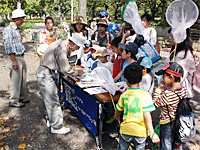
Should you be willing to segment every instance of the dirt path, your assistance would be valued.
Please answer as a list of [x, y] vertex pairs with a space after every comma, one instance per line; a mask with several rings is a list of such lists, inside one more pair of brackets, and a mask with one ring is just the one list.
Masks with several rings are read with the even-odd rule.
[[[27, 43], [25, 44], [27, 52], [25, 54], [25, 59], [27, 64], [28, 70], [28, 85], [30, 92], [30, 103], [23, 108], [12, 108], [8, 107], [9, 89], [9, 71], [7, 67], [6, 68], [7, 60], [4, 50], [4, 47], [1, 34], [2, 28], [0, 28], [0, 80], [1, 84], [0, 89], [0, 107], [1, 113], [0, 117], [8, 117], [11, 119], [6, 123], [10, 129], [9, 134], [2, 134], [7, 136], [3, 138], [0, 134], [0, 143], [5, 141], [5, 145], [8, 145], [11, 150], [17, 149], [20, 144], [25, 143], [27, 150], [56, 150], [76, 150], [80, 149], [84, 150], [88, 150], [96, 149], [95, 140], [91, 133], [87, 130], [81, 122], [72, 111], [68, 109], [64, 111], [64, 125], [65, 125], [71, 128], [71, 132], [66, 135], [56, 135], [50, 133], [43, 118], [43, 102], [41, 98], [37, 84], [36, 76], [36, 72], [39, 62], [39, 61], [35, 56], [32, 43]], [[197, 125], [197, 134], [191, 141], [189, 147], [194, 147], [194, 143], [200, 144], [200, 109], [198, 108], [195, 112], [196, 121]], [[105, 150], [113, 149], [117, 149], [117, 143], [111, 138], [106, 133], [103, 137], [103, 145]], [[193, 101], [194, 105], [200, 104], [200, 97], [198, 94]], [[162, 51], [162, 56], [166, 56], [169, 54]], [[19, 138], [24, 136], [26, 138]]]

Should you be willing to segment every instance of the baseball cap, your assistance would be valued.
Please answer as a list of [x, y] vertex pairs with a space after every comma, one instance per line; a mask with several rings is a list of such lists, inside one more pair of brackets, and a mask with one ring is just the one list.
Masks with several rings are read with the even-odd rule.
[[148, 57], [141, 57], [137, 60], [137, 64], [139, 64], [139, 65], [150, 69], [152, 66], [152, 62], [150, 58]]
[[86, 39], [82, 34], [78, 33], [73, 33], [72, 36], [69, 36], [69, 40], [70, 40], [76, 44], [76, 45], [80, 47], [84, 47], [84, 44], [88, 43], [86, 41]]
[[22, 17], [26, 17], [26, 16], [25, 12], [21, 9], [16, 9], [12, 11], [12, 19], [21, 18]]
[[184, 72], [182, 66], [181, 67], [178, 63], [174, 62], [170, 62], [166, 64], [162, 69], [155, 73], [157, 75], [162, 75], [166, 73], [167, 73], [174, 76], [179, 77], [183, 76]]
[[109, 15], [107, 11], [106, 10], [102, 10], [99, 15], [100, 16], [105, 17], [103, 16], [108, 16]]
[[130, 42], [125, 44], [119, 43], [119, 47], [123, 49], [125, 49], [130, 52], [134, 55], [138, 53], [138, 48], [137, 44], [133, 43], [134, 42]]

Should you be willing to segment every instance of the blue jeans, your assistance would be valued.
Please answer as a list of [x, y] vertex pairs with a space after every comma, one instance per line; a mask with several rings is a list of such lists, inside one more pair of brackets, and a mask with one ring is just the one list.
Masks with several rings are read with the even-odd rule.
[[174, 142], [173, 139], [173, 132], [172, 134], [173, 127], [173, 123], [166, 123], [168, 124], [160, 125], [160, 149], [163, 150], [182, 150], [182, 144], [178, 149], [177, 146]]
[[132, 143], [134, 144], [134, 150], [143, 150], [145, 149], [145, 145], [146, 137], [140, 137], [132, 136], [128, 135], [120, 134], [120, 137], [118, 150], [128, 150], [129, 145]]

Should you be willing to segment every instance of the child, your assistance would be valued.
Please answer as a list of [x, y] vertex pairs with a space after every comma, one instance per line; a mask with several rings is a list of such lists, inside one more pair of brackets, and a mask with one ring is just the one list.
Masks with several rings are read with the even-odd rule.
[[152, 17], [148, 14], [145, 14], [141, 16], [142, 22], [145, 29], [144, 32], [144, 38], [154, 46], [156, 45], [157, 39], [157, 33], [155, 29], [149, 26], [149, 25], [151, 22]]
[[[182, 149], [182, 146], [178, 145], [176, 145], [173, 141], [173, 132], [172, 134], [173, 126], [173, 122], [176, 116], [175, 115], [179, 101], [179, 97], [183, 98], [187, 98], [187, 93], [186, 89], [182, 87], [180, 82], [181, 78], [182, 77], [184, 72], [183, 69], [178, 63], [174, 62], [169, 62], [159, 71], [155, 73], [158, 75], [163, 75], [163, 81], [159, 84], [157, 89], [155, 91], [154, 98], [154, 102], [156, 107], [161, 107], [160, 124], [160, 138], [161, 142], [160, 145], [160, 149], [164, 149], [168, 150], [173, 149]], [[163, 92], [163, 94], [161, 90], [164, 85], [165, 85], [169, 88]]]
[[154, 82], [153, 78], [152, 77], [149, 73], [151, 72], [152, 62], [150, 58], [146, 57], [142, 57], [138, 59], [137, 64], [139, 64], [142, 69], [142, 80], [139, 84], [140, 89], [148, 92], [152, 95], [153, 94]]
[[108, 69], [111, 73], [112, 75], [113, 71], [113, 64], [107, 60], [107, 56], [109, 56], [109, 54], [106, 48], [107, 47], [100, 47], [100, 49], [99, 47], [95, 53], [95, 58], [96, 56], [99, 61], [96, 61], [93, 63], [93, 67], [90, 69], [92, 70], [97, 67], [104, 67]]
[[85, 69], [87, 69], [91, 70], [92, 67], [94, 62], [96, 61], [96, 57], [95, 54], [97, 47], [93, 46], [95, 47], [93, 47], [89, 50], [91, 50], [91, 55], [89, 54], [87, 62], [85, 66]]
[[121, 72], [114, 78], [114, 81], [118, 81], [120, 78], [120, 81], [124, 81], [125, 82], [123, 71], [126, 67], [132, 63], [136, 62], [136, 60], [137, 60], [135, 55], [138, 53], [138, 47], [135, 43], [129, 42], [128, 44], [124, 44], [120, 43], [119, 46], [120, 47], [123, 49], [122, 54], [122, 59], [126, 59], [124, 63], [123, 64], [123, 68]]
[[151, 139], [154, 143], [158, 143], [159, 141], [159, 137], [155, 134], [152, 123], [150, 112], [155, 110], [155, 108], [152, 101], [151, 95], [147, 92], [140, 89], [139, 88], [139, 82], [141, 81], [142, 77], [142, 70], [139, 65], [138, 65], [134, 63], [125, 68], [124, 72], [124, 76], [127, 84], [130, 88], [121, 95], [117, 105], [116, 106], [117, 110], [115, 112], [115, 118], [118, 119], [120, 118], [120, 115], [123, 111], [123, 121], [120, 126], [120, 138], [119, 145], [118, 149], [120, 150], [124, 149], [128, 149], [130, 143], [133, 143], [135, 148], [133, 149], [145, 149], [145, 141], [147, 136], [149, 135], [148, 131], [149, 129]]
[[117, 37], [113, 39], [111, 43], [112, 48], [112, 52], [117, 55], [114, 61], [113, 70], [113, 78], [115, 78], [122, 70], [124, 61], [126, 60], [121, 58], [123, 57], [121, 56], [122, 52], [120, 47], [118, 46], [121, 41], [121, 38], [119, 37]]

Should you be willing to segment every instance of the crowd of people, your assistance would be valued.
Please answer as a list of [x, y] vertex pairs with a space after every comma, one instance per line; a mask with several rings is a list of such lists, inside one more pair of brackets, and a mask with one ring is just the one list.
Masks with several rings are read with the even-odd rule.
[[[85, 73], [80, 69], [77, 73], [72, 66], [80, 66], [89, 72], [98, 67], [104, 67], [109, 70], [115, 82], [126, 82], [129, 88], [121, 95], [116, 107], [115, 113], [113, 112], [114, 117], [118, 120], [123, 113], [123, 120], [120, 126], [120, 133], [119, 150], [128, 149], [129, 143], [133, 143], [136, 149], [144, 149], [146, 139], [149, 135], [154, 144], [160, 142], [161, 149], [182, 149], [181, 145], [178, 147], [173, 141], [173, 136], [171, 136], [173, 128], [171, 123], [176, 118], [175, 114], [179, 100], [185, 97], [191, 98], [195, 95], [192, 86], [193, 80], [193, 75], [195, 71], [195, 61], [193, 55], [193, 50], [191, 45], [189, 29], [187, 29], [187, 35], [186, 39], [175, 47], [173, 36], [169, 30], [172, 47], [169, 56], [164, 63], [164, 67], [156, 73], [157, 76], [162, 75], [162, 80], [154, 92], [155, 84], [151, 72], [152, 67], [154, 62], [149, 57], [140, 55], [141, 47], [148, 43], [154, 47], [159, 52], [161, 51], [157, 48], [157, 33], [155, 29], [149, 26], [152, 17], [148, 14], [141, 15], [142, 22], [145, 28], [144, 35], [137, 35], [129, 22], [123, 22], [120, 28], [118, 24], [109, 21], [109, 15], [106, 10], [102, 10], [98, 16], [101, 20], [97, 21], [94, 17], [90, 27], [89, 27], [82, 16], [77, 16], [71, 25], [72, 29], [68, 33], [68, 39], [64, 40], [58, 39], [55, 28], [53, 30], [54, 21], [52, 17], [46, 17], [45, 22], [46, 28], [40, 32], [39, 40], [40, 45], [37, 51], [41, 57], [40, 64], [37, 71], [37, 79], [41, 95], [44, 100], [46, 111], [47, 126], [51, 128], [51, 133], [63, 134], [71, 132], [69, 128], [63, 126], [63, 116], [59, 98], [57, 93], [58, 88], [55, 82], [56, 78], [56, 74], [72, 74], [81, 76]], [[26, 16], [23, 10], [17, 9], [12, 12], [12, 21], [4, 30], [3, 35], [5, 50], [9, 60], [8, 65], [10, 72], [10, 91], [9, 106], [14, 107], [23, 107], [29, 102], [28, 97], [28, 90], [26, 82], [26, 78], [27, 70], [24, 58], [25, 49], [23, 45], [21, 35], [18, 27], [22, 25]], [[155, 111], [156, 107], [161, 107], [160, 124], [160, 139], [154, 131], [152, 123], [151, 111]]]

